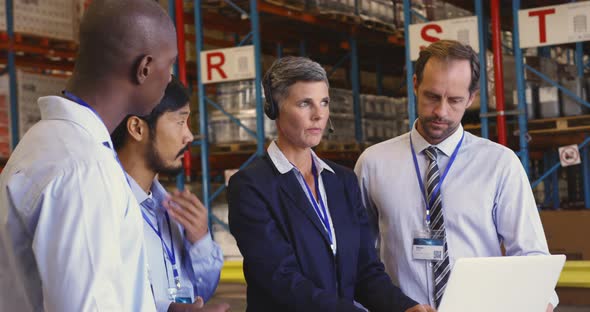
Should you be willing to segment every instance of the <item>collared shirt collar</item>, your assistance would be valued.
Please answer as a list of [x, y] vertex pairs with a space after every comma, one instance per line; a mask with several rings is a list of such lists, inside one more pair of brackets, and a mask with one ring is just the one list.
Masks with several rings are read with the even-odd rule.
[[[279, 148], [275, 141], [272, 141], [267, 150], [267, 151], [271, 160], [277, 169], [282, 175], [290, 171], [294, 168], [296, 169], [286, 157]], [[320, 174], [324, 169], [329, 171], [335, 173], [333, 169], [327, 164], [317, 156], [313, 150], [311, 151], [312, 158]]]
[[[438, 144], [433, 146], [437, 147], [438, 149], [448, 157], [450, 157], [461, 139], [464, 130], [460, 123], [457, 130], [450, 136], [443, 141]], [[427, 148], [432, 145], [418, 132], [417, 128], [417, 124], [418, 120], [416, 120], [410, 133], [414, 149], [418, 154], [423, 152]]]
[[148, 212], [154, 213], [164, 208], [161, 204], [163, 200], [167, 197], [167, 193], [164, 188], [158, 180], [154, 179], [151, 186], [150, 191], [152, 195], [150, 199], [148, 195], [130, 175], [127, 172], [126, 174], [128, 178], [131, 189], [137, 201], [143, 208], [147, 208]]
[[110, 148], [113, 149], [113, 145], [110, 136], [109, 132], [102, 120], [93, 112], [88, 108], [70, 100], [57, 96], [46, 96], [38, 99], [38, 104], [40, 108], [42, 119], [47, 120], [68, 120], [75, 123], [84, 129], [101, 144], [108, 142]]

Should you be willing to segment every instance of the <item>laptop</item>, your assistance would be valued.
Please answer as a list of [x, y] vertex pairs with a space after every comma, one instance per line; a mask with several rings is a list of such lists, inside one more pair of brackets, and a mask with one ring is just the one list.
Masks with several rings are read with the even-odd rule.
[[538, 256], [485, 257], [477, 258], [460, 258], [455, 263], [447, 284], [438, 312], [512, 312], [545, 312], [547, 305], [556, 285], [566, 259], [565, 255], [543, 255]]

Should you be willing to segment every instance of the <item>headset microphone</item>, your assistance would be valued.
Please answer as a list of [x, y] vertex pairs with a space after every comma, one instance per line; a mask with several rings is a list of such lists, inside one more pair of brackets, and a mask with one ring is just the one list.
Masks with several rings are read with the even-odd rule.
[[328, 132], [329, 134], [333, 134], [335, 131], [335, 129], [330, 118], [328, 118], [329, 125]]

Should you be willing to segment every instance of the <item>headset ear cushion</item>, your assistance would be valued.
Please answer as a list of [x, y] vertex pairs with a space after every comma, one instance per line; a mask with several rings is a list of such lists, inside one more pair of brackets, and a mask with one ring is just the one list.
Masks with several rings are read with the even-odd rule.
[[269, 119], [274, 120], [276, 119], [276, 113], [274, 107], [274, 106], [272, 103], [272, 99], [266, 99], [264, 105], [264, 111], [266, 115]]

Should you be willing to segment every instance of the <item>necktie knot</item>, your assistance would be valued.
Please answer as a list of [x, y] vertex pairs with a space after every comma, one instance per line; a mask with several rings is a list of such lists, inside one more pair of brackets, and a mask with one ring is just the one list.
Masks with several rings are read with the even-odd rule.
[[424, 150], [425, 155], [429, 158], [430, 161], [436, 161], [437, 159], [437, 148], [434, 146], [429, 146], [428, 148]]

